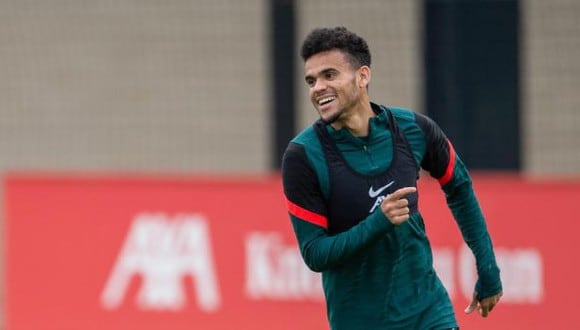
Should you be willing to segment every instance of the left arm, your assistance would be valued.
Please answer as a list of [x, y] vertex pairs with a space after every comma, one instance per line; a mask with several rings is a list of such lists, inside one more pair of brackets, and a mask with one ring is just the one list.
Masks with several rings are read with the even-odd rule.
[[[445, 194], [447, 203], [461, 231], [464, 240], [475, 256], [478, 278], [476, 285], [476, 300], [482, 302], [487, 298], [493, 297], [499, 299], [502, 291], [502, 286], [496, 261], [492, 243], [481, 208], [474, 192], [471, 178], [466, 167], [454, 150], [452, 145], [438, 125], [425, 116], [416, 113], [416, 121], [424, 133], [426, 142], [426, 149], [424, 157], [421, 163], [421, 167], [429, 172], [431, 176], [438, 180]], [[482, 315], [487, 313], [493, 306], [492, 304]]]

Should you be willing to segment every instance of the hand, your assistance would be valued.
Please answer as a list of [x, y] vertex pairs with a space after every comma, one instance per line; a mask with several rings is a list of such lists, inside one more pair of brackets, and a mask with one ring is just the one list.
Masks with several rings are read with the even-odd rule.
[[473, 298], [471, 302], [465, 310], [465, 313], [469, 314], [473, 312], [473, 311], [477, 309], [479, 314], [483, 317], [487, 317], [489, 313], [493, 310], [494, 306], [498, 303], [502, 295], [502, 292], [492, 296], [484, 298], [480, 301], [477, 300], [477, 292], [474, 292]]
[[381, 209], [384, 215], [388, 218], [391, 223], [395, 225], [399, 225], [409, 219], [409, 214], [408, 201], [405, 197], [411, 194], [416, 192], [417, 189], [414, 187], [405, 187], [397, 190], [391, 194], [387, 195], [381, 203]]

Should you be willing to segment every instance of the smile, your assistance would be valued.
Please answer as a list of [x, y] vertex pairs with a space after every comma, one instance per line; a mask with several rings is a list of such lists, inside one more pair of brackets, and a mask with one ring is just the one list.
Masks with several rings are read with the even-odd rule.
[[321, 105], [321, 106], [329, 103], [336, 99], [336, 97], [334, 96], [330, 96], [328, 97], [322, 98], [318, 100], [318, 104]]

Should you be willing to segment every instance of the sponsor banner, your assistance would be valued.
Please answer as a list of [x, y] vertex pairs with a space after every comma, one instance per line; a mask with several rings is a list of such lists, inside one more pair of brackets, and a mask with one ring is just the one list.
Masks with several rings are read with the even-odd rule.
[[[239, 178], [162, 178], [46, 177], [20, 175], [7, 177], [5, 184], [6, 240], [6, 330], [117, 329], [328, 329], [319, 274], [310, 272], [302, 262], [285, 208], [279, 177]], [[580, 182], [529, 182], [515, 176], [474, 176], [474, 184], [492, 233], [505, 290], [501, 303], [488, 318], [462, 314], [471, 296], [475, 279], [473, 255], [463, 242], [435, 180], [420, 180], [420, 204], [434, 251], [436, 269], [449, 291], [461, 326], [467, 329], [512, 329], [579, 328], [580, 324], [572, 310], [574, 294], [580, 291], [576, 280], [580, 275], [580, 267], [573, 261], [579, 249], [573, 240], [580, 227], [575, 218], [574, 203], [580, 202]]]

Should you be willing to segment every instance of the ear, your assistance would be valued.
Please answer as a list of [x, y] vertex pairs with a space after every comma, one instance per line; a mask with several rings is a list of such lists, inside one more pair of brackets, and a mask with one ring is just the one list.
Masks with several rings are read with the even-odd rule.
[[359, 83], [359, 88], [365, 88], [369, 85], [371, 78], [371, 72], [370, 67], [363, 65], [356, 71], [358, 71]]

